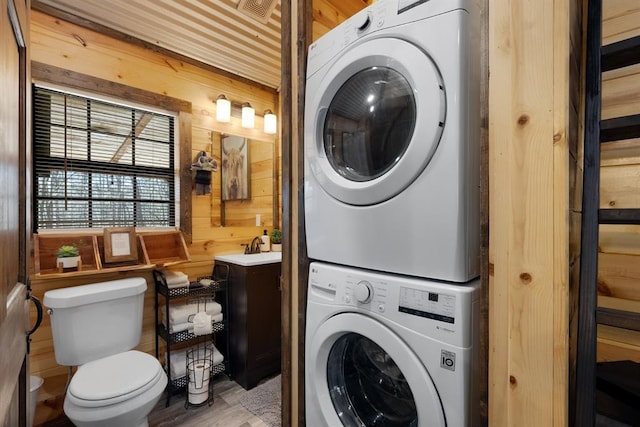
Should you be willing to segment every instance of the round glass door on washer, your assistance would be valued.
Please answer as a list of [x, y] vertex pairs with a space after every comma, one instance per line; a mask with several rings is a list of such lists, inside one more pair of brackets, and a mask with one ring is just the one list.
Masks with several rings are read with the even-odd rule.
[[348, 333], [340, 337], [332, 346], [327, 361], [327, 381], [331, 399], [335, 410], [344, 425], [387, 426], [406, 427], [417, 426], [417, 415], [416, 402], [408, 382], [400, 369], [391, 356], [373, 341], [357, 333]]
[[478, 160], [479, 110], [479, 83], [478, 10], [471, 0], [431, 0], [427, 2], [400, 0], [380, 0], [349, 19], [310, 46], [308, 58], [304, 124], [305, 194], [305, 222], [308, 255], [311, 259], [422, 277], [458, 282], [468, 282], [479, 274], [479, 164]]
[[305, 344], [305, 397], [306, 423], [308, 427], [356, 426], [361, 427], [393, 427], [474, 426], [479, 412], [473, 410], [474, 392], [476, 387], [473, 318], [477, 313], [478, 283], [474, 282], [466, 286], [448, 285], [421, 279], [413, 279], [315, 262], [310, 266]]

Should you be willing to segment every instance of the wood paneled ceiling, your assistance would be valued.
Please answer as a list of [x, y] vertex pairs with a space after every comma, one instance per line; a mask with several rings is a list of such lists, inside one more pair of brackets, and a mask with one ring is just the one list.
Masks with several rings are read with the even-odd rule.
[[[242, 10], [238, 10], [239, 0], [51, 0], [34, 0], [31, 7], [46, 11], [50, 8], [75, 16], [168, 50], [272, 88], [280, 88], [281, 65], [280, 60], [281, 45], [280, 28], [281, 19], [280, 0], [242, 0]], [[255, 14], [250, 17], [247, 12]]]

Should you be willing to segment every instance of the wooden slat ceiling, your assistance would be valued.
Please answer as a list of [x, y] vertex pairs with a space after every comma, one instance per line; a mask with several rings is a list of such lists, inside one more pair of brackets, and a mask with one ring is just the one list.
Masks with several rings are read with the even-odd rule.
[[[37, 0], [42, 4], [96, 23], [248, 79], [276, 89], [280, 87], [280, 53], [281, 49], [280, 34], [281, 13], [279, 0], [271, 0], [277, 3], [266, 24], [238, 10], [238, 0], [102, 0]], [[269, 0], [253, 0], [260, 6]]]

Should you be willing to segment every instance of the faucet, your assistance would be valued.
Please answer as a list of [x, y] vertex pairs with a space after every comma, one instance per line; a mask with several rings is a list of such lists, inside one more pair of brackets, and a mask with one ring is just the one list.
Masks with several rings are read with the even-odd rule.
[[262, 241], [260, 236], [256, 236], [252, 241], [250, 245], [249, 252], [251, 254], [257, 254], [261, 252], [260, 247]]

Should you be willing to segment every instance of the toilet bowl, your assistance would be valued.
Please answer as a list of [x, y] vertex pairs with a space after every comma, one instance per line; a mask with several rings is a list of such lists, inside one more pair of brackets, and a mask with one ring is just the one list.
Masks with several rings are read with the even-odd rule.
[[168, 382], [166, 374], [157, 359], [149, 354], [132, 349], [140, 342], [144, 295], [147, 286], [144, 278], [133, 278], [46, 291], [43, 302], [49, 309], [56, 361], [62, 365], [78, 367], [69, 384], [64, 403], [64, 412], [74, 425], [81, 427], [148, 427], [147, 417], [160, 398]]
[[87, 363], [79, 367], [70, 384], [64, 403], [64, 411], [68, 418], [78, 427], [93, 426], [100, 427], [115, 426], [148, 427], [147, 416], [159, 400], [167, 384], [167, 377], [157, 360], [148, 354], [133, 350]]

